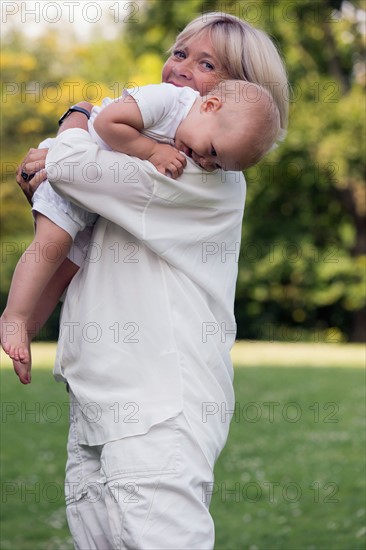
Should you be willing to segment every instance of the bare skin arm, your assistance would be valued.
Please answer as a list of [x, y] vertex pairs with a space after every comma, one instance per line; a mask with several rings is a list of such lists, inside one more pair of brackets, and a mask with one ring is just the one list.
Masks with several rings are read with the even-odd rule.
[[172, 177], [176, 178], [181, 175], [186, 164], [186, 159], [184, 155], [171, 145], [158, 143], [140, 133], [144, 128], [143, 121], [140, 110], [134, 98], [128, 95], [127, 97], [112, 103], [106, 107], [99, 113], [94, 122], [94, 127], [99, 135], [112, 149], [129, 155], [138, 157], [142, 160], [149, 160], [161, 173], [165, 174], [168, 170]]
[[[27, 328], [29, 340], [32, 340], [38, 333], [44, 325], [57, 305], [63, 293], [78, 270], [78, 267], [68, 259], [66, 259], [52, 278], [44, 290], [40, 299], [32, 315], [29, 320]], [[13, 361], [14, 370], [23, 384], [27, 384], [31, 382], [31, 373], [28, 365], [18, 361]]]

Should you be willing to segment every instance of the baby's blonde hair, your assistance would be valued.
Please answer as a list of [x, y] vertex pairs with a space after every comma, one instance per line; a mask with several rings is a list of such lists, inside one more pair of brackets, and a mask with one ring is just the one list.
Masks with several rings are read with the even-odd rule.
[[280, 117], [279, 110], [271, 94], [264, 88], [255, 83], [239, 80], [224, 80], [214, 87], [202, 100], [203, 101], [213, 96], [218, 97], [222, 103], [220, 122], [220, 128], [230, 130], [233, 139], [242, 145], [242, 153], [240, 161], [241, 169], [246, 169], [260, 161], [274, 145], [280, 129]]
[[283, 131], [287, 129], [288, 117], [288, 103], [289, 93], [287, 76], [284, 64], [276, 47], [270, 38], [265, 32], [255, 28], [242, 20], [232, 15], [219, 12], [203, 13], [187, 25], [177, 37], [176, 44], [188, 41], [194, 38], [196, 39], [203, 34], [208, 33], [220, 63], [228, 72], [230, 79], [237, 80], [243, 80], [257, 84], [270, 92], [278, 108], [280, 116], [280, 124]]

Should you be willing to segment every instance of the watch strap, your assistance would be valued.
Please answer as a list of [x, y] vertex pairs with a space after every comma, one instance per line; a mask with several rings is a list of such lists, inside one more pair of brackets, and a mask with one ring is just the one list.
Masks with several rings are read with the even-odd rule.
[[90, 117], [90, 112], [87, 110], [83, 108], [76, 105], [71, 107], [70, 107], [61, 117], [58, 122], [60, 126], [65, 119], [73, 112], [79, 112], [85, 115], [88, 119], [89, 121]]

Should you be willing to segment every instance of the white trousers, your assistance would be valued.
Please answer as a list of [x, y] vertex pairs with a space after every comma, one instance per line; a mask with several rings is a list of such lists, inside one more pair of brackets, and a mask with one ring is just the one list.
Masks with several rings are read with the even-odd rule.
[[147, 434], [125, 438], [96, 447], [91, 447], [79, 444], [73, 416], [71, 412], [65, 487], [68, 523], [76, 549], [85, 550], [130, 549], [155, 550], [212, 550], [214, 543], [214, 525], [208, 509], [213, 481], [213, 472], [195, 439], [183, 414], [152, 427]]

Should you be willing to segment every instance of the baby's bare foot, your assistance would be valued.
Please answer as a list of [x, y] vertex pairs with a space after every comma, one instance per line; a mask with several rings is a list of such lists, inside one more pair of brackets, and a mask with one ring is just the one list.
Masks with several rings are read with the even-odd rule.
[[13, 360], [13, 364], [14, 370], [22, 384], [29, 384], [31, 381], [31, 360], [25, 363], [23, 362]]
[[26, 329], [26, 324], [24, 320], [13, 318], [10, 320], [7, 315], [4, 314], [0, 319], [0, 334], [1, 342], [4, 352], [8, 354], [10, 358], [17, 362], [26, 363], [30, 362], [30, 345], [28, 335]]

